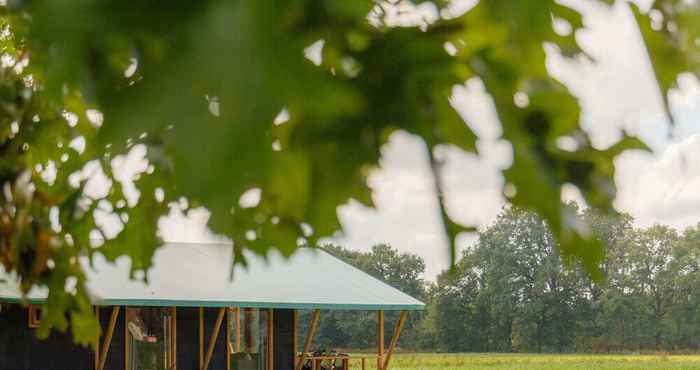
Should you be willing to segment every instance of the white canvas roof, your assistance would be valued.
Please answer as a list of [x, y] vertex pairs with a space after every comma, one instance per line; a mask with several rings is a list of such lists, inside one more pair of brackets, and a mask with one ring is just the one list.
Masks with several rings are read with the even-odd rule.
[[[268, 308], [376, 310], [418, 310], [424, 307], [423, 303], [375, 278], [318, 249], [300, 248], [289, 260], [275, 252], [269, 255], [267, 261], [258, 256], [247, 255], [249, 263], [247, 269], [237, 265], [234, 272], [234, 280], [230, 280], [232, 253], [232, 245], [203, 243], [167, 243], [156, 251], [154, 265], [148, 273], [149, 283], [128, 279], [130, 261], [126, 258], [120, 259], [114, 264], [107, 262], [100, 254], [94, 258], [94, 268], [88, 270], [88, 285], [95, 304], [103, 305], [251, 307]], [[18, 301], [22, 299], [14, 276], [6, 274], [0, 265], [0, 301]], [[28, 301], [39, 302], [46, 298], [46, 290], [34, 288], [27, 297]]]

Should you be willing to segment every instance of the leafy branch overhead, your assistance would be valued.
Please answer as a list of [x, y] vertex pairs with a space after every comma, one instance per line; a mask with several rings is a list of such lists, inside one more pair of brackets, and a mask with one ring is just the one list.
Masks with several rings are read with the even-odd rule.
[[[410, 8], [416, 4], [373, 1], [232, 1], [218, 0], [153, 2], [17, 0], [2, 8], [2, 34], [0, 177], [4, 191], [0, 207], [0, 262], [22, 282], [23, 290], [47, 286], [50, 292], [42, 334], [52, 327], [66, 329], [71, 322], [78, 339], [90, 343], [98, 326], [90, 312], [90, 297], [85, 288], [85, 272], [96, 252], [111, 260], [128, 255], [134, 276], [147, 271], [159, 243], [157, 221], [179, 203], [185, 210], [204, 205], [211, 213], [208, 227], [234, 241], [236, 263], [244, 263], [242, 251], [247, 249], [263, 255], [274, 248], [289, 256], [300, 243], [311, 243], [340, 229], [335, 209], [351, 199], [372, 205], [366, 177], [378, 164], [380, 149], [391, 133], [400, 129], [417, 135], [427, 144], [445, 229], [454, 256], [456, 234], [473, 228], [451, 219], [441, 185], [440, 164], [431, 154], [437, 146], [450, 145], [475, 153], [477, 138], [451, 105], [452, 89], [468, 79], [480, 79], [494, 102], [504, 137], [513, 147], [513, 164], [505, 172], [504, 193], [513, 204], [534, 210], [548, 222], [566, 260], [579, 261], [596, 277], [604, 252], [585, 225], [574, 221], [560, 200], [562, 185], [575, 185], [590, 206], [611, 214], [615, 193], [613, 158], [625, 149], [645, 149], [641, 141], [625, 135], [619, 143], [609, 149], [595, 149], [579, 126], [579, 104], [567, 88], [547, 73], [545, 44], [569, 58], [582, 54], [574, 35], [583, 25], [580, 13], [553, 0], [482, 0], [462, 14], [453, 14], [449, 0], [432, 4], [434, 17], [414, 22], [397, 19], [395, 7]], [[663, 93], [681, 71], [694, 72], [696, 45], [685, 37], [696, 32], [697, 9], [681, 1], [662, 1], [650, 12], [636, 12]], [[125, 177], [120, 165], [133, 156], [139, 157], [139, 170]], [[573, 30], [565, 36], [554, 31], [553, 18], [568, 23]], [[556, 144], [561, 137], [573, 138], [577, 148], [565, 151]], [[661, 12], [663, 28], [646, 27]], [[247, 194], [260, 194], [254, 203], [243, 201]]]

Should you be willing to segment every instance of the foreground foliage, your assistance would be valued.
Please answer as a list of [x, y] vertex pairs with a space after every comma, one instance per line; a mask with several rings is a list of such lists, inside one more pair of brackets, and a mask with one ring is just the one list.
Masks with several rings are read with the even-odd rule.
[[[470, 79], [481, 81], [494, 104], [504, 137], [513, 147], [513, 162], [505, 173], [504, 194], [516, 205], [536, 210], [548, 223], [566, 261], [578, 260], [596, 277], [603, 254], [600, 244], [571, 218], [559, 200], [563, 184], [576, 186], [590, 206], [610, 214], [615, 193], [613, 158], [623, 150], [645, 146], [627, 135], [611, 148], [594, 148], [579, 124], [579, 105], [568, 89], [547, 73], [545, 45], [568, 58], [585, 57], [574, 37], [583, 24], [579, 12], [552, 0], [483, 0], [462, 14], [450, 10], [450, 1], [430, 3], [435, 18], [403, 21], [395, 19], [395, 5], [382, 1], [237, 1], [219, 0], [151, 2], [34, 0], [10, 0], [0, 11], [2, 66], [0, 74], [0, 264], [19, 279], [24, 293], [37, 286], [50, 289], [40, 333], [46, 335], [52, 326], [65, 331], [70, 323], [78, 341], [93, 341], [98, 327], [90, 309], [84, 270], [94, 252], [113, 260], [128, 255], [134, 276], [146, 274], [158, 245], [157, 222], [177, 199], [182, 210], [204, 205], [211, 213], [208, 227], [234, 241], [235, 262], [245, 264], [243, 249], [262, 254], [273, 248], [290, 255], [298, 245], [339, 230], [335, 207], [352, 199], [371, 204], [366, 178], [379, 161], [380, 149], [392, 132], [401, 129], [418, 135], [425, 142], [443, 224], [455, 258], [454, 237], [471, 227], [454, 222], [445, 205], [440, 160], [432, 154], [436, 147], [450, 145], [475, 153], [476, 137], [451, 105], [452, 88]], [[698, 4], [673, 0], [655, 1], [653, 12], [635, 10], [663, 96], [681, 71], [697, 72]], [[127, 152], [141, 160], [137, 170], [123, 174]], [[554, 31], [553, 19], [570, 24], [571, 31], [562, 35]], [[564, 136], [577, 145], [565, 150], [556, 144]]]

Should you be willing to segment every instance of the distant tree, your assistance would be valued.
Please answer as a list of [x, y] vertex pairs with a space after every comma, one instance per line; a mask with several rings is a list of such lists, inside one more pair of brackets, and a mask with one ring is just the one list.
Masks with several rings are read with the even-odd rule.
[[634, 321], [638, 314], [634, 312], [639, 306], [635, 297], [625, 293], [624, 287], [628, 280], [627, 273], [628, 255], [630, 247], [629, 237], [633, 231], [633, 219], [629, 214], [607, 215], [591, 209], [584, 209], [582, 215], [593, 232], [599, 238], [605, 247], [606, 256], [601, 265], [601, 271], [604, 277], [602, 282], [587, 281], [590, 294], [588, 298], [590, 302], [588, 314], [578, 318], [583, 320], [580, 336], [582, 348], [590, 348], [595, 347], [600, 349], [609, 347], [624, 348], [629, 344], [628, 338], [635, 337]]
[[442, 332], [437, 326], [438, 318], [438, 312], [437, 307], [439, 304], [437, 295], [440, 290], [435, 283], [428, 283], [424, 300], [426, 304], [426, 309], [414, 330], [412, 330], [410, 335], [414, 338], [415, 346], [410, 345], [406, 348], [429, 352], [435, 352], [439, 350], [439, 337]]
[[693, 227], [687, 228], [681, 236], [679, 242], [675, 244], [674, 253], [676, 259], [682, 261], [682, 267], [677, 270], [677, 279], [676, 283], [677, 295], [675, 301], [668, 314], [667, 340], [673, 348], [679, 348], [700, 349], [700, 223]]
[[505, 208], [495, 222], [480, 233], [478, 241], [468, 248], [454, 270], [442, 272], [433, 293], [433, 306], [428, 309], [434, 313], [438, 349], [448, 351], [615, 351], [649, 349], [698, 349], [700, 345], [700, 224], [679, 234], [669, 227], [658, 225], [647, 228], [633, 228], [633, 220], [629, 215], [607, 216], [588, 209], [580, 211], [572, 204], [572, 211], [586, 220], [584, 224], [606, 245], [606, 257], [600, 268], [605, 277], [604, 281], [595, 282], [581, 269], [565, 263], [557, 254], [556, 241], [549, 232], [546, 223], [532, 213], [514, 208]]
[[[477, 250], [485, 255], [482, 259], [486, 272], [489, 265], [497, 266], [491, 280], [500, 280], [502, 285], [511, 285], [511, 289], [518, 287], [514, 294], [518, 299], [513, 301], [517, 313], [516, 322], [518, 329], [519, 347], [539, 352], [546, 351], [563, 351], [571, 346], [574, 340], [574, 330], [576, 321], [569, 318], [578, 313], [582, 301], [577, 299], [586, 290], [587, 276], [574, 266], [565, 267], [559, 256], [556, 241], [545, 223], [534, 214], [516, 209], [509, 209], [495, 222], [494, 227], [506, 240], [480, 240]], [[577, 209], [571, 204], [571, 213], [576, 215]], [[495, 261], [491, 260], [494, 256], [504, 256]], [[484, 234], [490, 234], [488, 229]]]
[[[579, 270], [565, 268], [557, 252], [556, 243], [545, 222], [532, 213], [509, 207], [501, 213], [495, 223], [480, 233], [478, 242], [466, 251], [456, 271], [444, 273], [438, 281], [440, 287], [438, 309], [440, 321], [438, 327], [444, 330], [442, 345], [449, 350], [511, 351], [515, 350], [550, 351], [563, 351], [571, 347], [575, 338], [576, 320], [570, 320], [573, 315], [580, 314], [587, 301], [579, 299], [587, 288], [588, 278]], [[481, 340], [460, 338], [460, 331]]]
[[445, 271], [438, 276], [436, 285], [433, 291], [434, 298], [431, 305], [428, 309], [428, 318], [433, 320], [432, 324], [436, 333], [436, 350], [450, 352], [475, 351], [495, 351], [489, 324], [493, 321], [489, 310], [490, 306], [479, 294], [483, 283], [480, 273], [473, 264], [474, 260], [470, 254], [466, 253], [454, 270]]
[[653, 342], [656, 348], [661, 348], [667, 317], [671, 307], [677, 300], [679, 296], [679, 272], [685, 269], [684, 262], [676, 253], [676, 244], [680, 241], [676, 231], [664, 226], [654, 226], [647, 229], [639, 230], [634, 233], [628, 261], [630, 281], [628, 288], [639, 296], [646, 313], [641, 319], [648, 323], [653, 337]]
[[[515, 208], [505, 208], [494, 223], [480, 233], [478, 241], [466, 249], [454, 269], [443, 271], [434, 283], [419, 284], [422, 263], [418, 257], [400, 253], [388, 246], [380, 245], [365, 253], [333, 245], [325, 246], [326, 250], [386, 281], [393, 280], [397, 286], [407, 290], [420, 286], [425, 288], [420, 293], [427, 304], [425, 312], [411, 317], [419, 319], [405, 330], [401, 344], [407, 349], [452, 352], [493, 352], [530, 351], [553, 352], [587, 351], [608, 352], [647, 349], [700, 349], [700, 224], [679, 234], [670, 228], [659, 225], [647, 228], [634, 228], [630, 215], [606, 216], [589, 209], [580, 211], [572, 203], [571, 210], [586, 220], [585, 224], [606, 246], [606, 257], [600, 266], [606, 280], [596, 283], [580, 268], [565, 263], [558, 255], [555, 240], [549, 232], [546, 223], [530, 212]], [[322, 321], [319, 344], [365, 348], [375, 346], [375, 312], [345, 313], [326, 313], [329, 319]], [[398, 267], [400, 261], [419, 262], [406, 264], [418, 268], [405, 271]], [[403, 277], [415, 277], [412, 282], [402, 281]], [[389, 323], [396, 319], [391, 314]]]

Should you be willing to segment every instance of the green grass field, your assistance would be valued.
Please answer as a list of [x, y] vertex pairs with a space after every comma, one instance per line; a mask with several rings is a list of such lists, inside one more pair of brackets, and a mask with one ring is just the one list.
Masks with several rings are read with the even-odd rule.
[[[650, 369], [700, 369], [700, 355], [595, 355], [575, 354], [571, 355], [507, 354], [397, 354], [391, 361], [390, 370], [418, 370], [435, 369], [456, 370], [487, 369], [496, 370], [515, 369], [529, 370], [539, 369], [547, 370], [554, 369], [575, 370]], [[359, 369], [359, 364], [352, 364], [352, 369]], [[368, 366], [373, 370], [376, 366]]]

